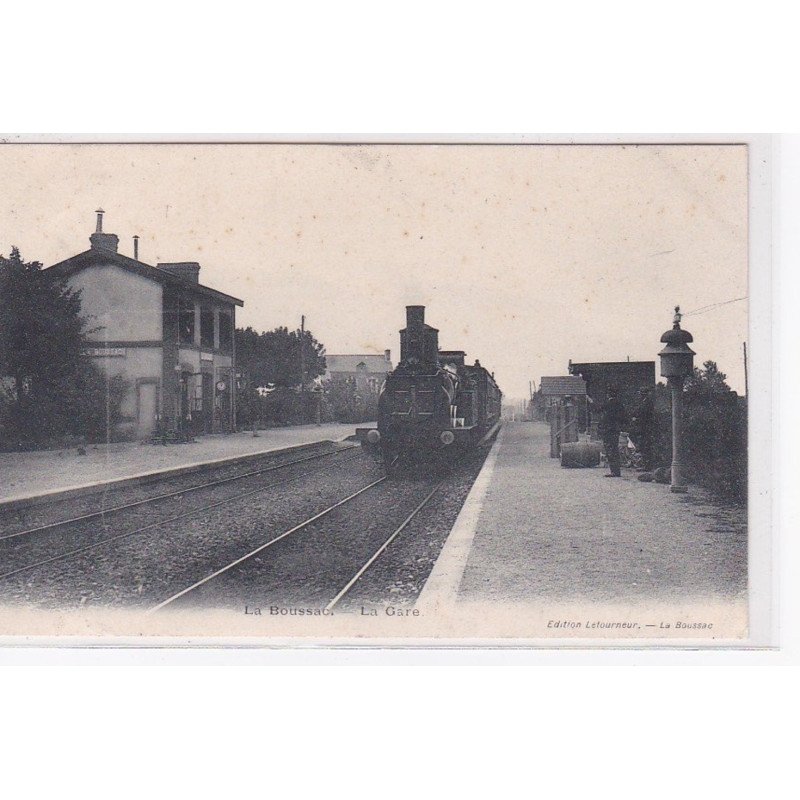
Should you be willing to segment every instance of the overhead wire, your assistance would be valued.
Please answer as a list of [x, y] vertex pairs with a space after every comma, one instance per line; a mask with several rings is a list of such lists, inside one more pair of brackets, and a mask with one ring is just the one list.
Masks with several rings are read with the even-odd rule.
[[728, 304], [748, 299], [748, 296], [744, 296], [720, 302], [707, 305], [682, 314], [685, 317], [700, 314]]

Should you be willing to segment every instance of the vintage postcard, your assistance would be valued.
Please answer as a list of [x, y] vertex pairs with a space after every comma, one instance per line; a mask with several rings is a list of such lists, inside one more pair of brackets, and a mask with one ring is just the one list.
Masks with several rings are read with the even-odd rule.
[[[222, 641], [234, 644], [561, 645], [763, 645], [770, 620], [770, 523], [752, 477], [770, 447], [753, 403], [768, 401], [769, 293], [767, 140], [666, 141], [647, 142], [249, 142], [207, 143], [11, 142], [0, 145], [0, 632], [3, 641]], [[749, 324], [758, 307], [762, 328]]]

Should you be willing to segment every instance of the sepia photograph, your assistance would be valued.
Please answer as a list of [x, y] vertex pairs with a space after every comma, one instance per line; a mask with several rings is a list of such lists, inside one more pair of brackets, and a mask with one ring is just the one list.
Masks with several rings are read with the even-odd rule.
[[159, 644], [187, 638], [241, 644], [488, 645], [553, 643], [739, 645], [752, 641], [753, 547], [769, 548], [770, 521], [753, 513], [748, 471], [753, 438], [750, 286], [752, 263], [751, 142], [540, 143], [454, 142], [13, 142], [0, 145], [0, 587], [0, 636], [113, 641], [144, 636]]

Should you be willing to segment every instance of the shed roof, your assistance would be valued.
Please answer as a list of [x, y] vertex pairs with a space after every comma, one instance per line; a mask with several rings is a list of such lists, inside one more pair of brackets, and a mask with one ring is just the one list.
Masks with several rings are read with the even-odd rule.
[[540, 388], [543, 396], [567, 396], [586, 395], [586, 382], [579, 376], [543, 376], [541, 379]]

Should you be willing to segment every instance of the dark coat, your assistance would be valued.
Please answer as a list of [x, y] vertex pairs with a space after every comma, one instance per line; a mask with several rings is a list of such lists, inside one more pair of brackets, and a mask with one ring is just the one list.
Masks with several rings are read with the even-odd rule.
[[599, 434], [603, 437], [609, 437], [618, 436], [621, 430], [625, 427], [626, 417], [625, 409], [621, 401], [617, 399], [610, 399], [602, 406], [598, 429]]

